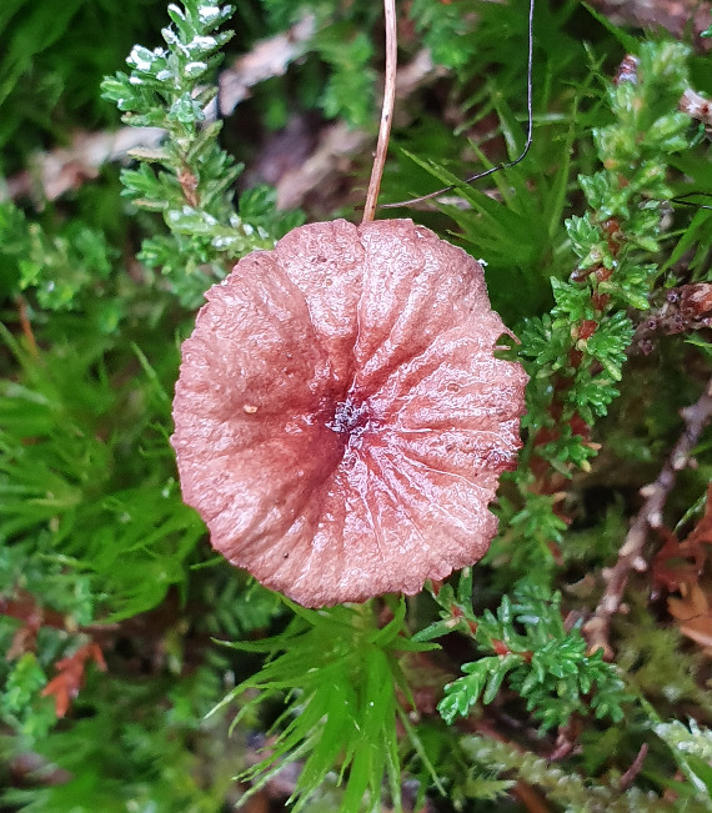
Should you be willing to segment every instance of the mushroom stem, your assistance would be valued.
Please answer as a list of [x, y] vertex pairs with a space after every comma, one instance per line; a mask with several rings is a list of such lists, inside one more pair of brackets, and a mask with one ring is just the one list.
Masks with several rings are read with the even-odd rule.
[[384, 94], [378, 138], [362, 221], [369, 222], [374, 220], [384, 167], [386, 159], [391, 128], [395, 97], [397, 61], [397, 40], [395, 0], [384, 0], [386, 43], [386, 56]]

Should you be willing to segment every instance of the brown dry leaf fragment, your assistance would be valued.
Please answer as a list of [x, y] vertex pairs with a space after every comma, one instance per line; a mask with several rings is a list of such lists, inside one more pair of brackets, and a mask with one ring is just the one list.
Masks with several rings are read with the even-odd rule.
[[489, 304], [481, 266], [469, 255], [409, 220], [375, 221], [358, 226], [339, 220], [298, 227], [283, 238], [273, 251], [256, 252], [240, 261], [226, 280], [209, 291], [192, 336], [184, 343], [173, 411], [176, 432], [173, 436], [184, 500], [197, 509], [209, 527], [213, 546], [234, 564], [246, 568], [264, 584], [309, 607], [364, 600], [389, 591], [418, 592], [426, 579], [439, 579], [482, 558], [498, 525], [489, 509], [502, 471], [515, 465], [526, 378], [520, 365], [494, 358], [495, 341], [507, 329]]
[[680, 589], [681, 585], [690, 585], [696, 582], [704, 569], [707, 553], [703, 546], [689, 537], [681, 543], [674, 534], [662, 526], [657, 531], [666, 541], [654, 557], [651, 569], [651, 573], [654, 583], [663, 587], [669, 592]]
[[709, 555], [711, 551], [705, 546], [712, 545], [712, 483], [708, 488], [704, 515], [685, 539], [680, 542], [672, 532], [660, 527], [659, 532], [666, 541], [654, 558], [651, 572], [655, 583], [663, 586], [669, 591], [681, 589], [684, 585], [689, 586], [697, 583], [702, 574]]
[[708, 319], [712, 314], [712, 284], [708, 283], [695, 283], [680, 286], [679, 291], [680, 296], [679, 305], [680, 313], [687, 322], [692, 323], [698, 322], [703, 319]]
[[668, 610], [678, 623], [681, 633], [702, 646], [705, 654], [712, 657], [712, 610], [711, 605], [712, 587], [705, 569], [710, 552], [708, 545], [712, 545], [712, 483], [708, 488], [704, 515], [686, 538], [680, 542], [672, 532], [662, 528], [658, 529], [665, 539], [665, 543], [655, 556], [651, 570], [654, 583], [663, 587], [668, 591], [679, 591], [680, 597], [668, 596]]
[[712, 611], [708, 597], [710, 585], [707, 585], [707, 591], [698, 583], [690, 585], [682, 585], [680, 589], [683, 598], [668, 597], [668, 608], [671, 614], [678, 622], [678, 626], [682, 634], [701, 645], [706, 656], [712, 656]]
[[55, 700], [55, 711], [58, 718], [65, 716], [73, 700], [78, 694], [84, 682], [86, 662], [91, 658], [102, 671], [106, 671], [106, 666], [101, 649], [97, 643], [92, 642], [81, 647], [73, 654], [56, 662], [55, 668], [59, 673], [43, 688], [42, 697], [53, 696]]

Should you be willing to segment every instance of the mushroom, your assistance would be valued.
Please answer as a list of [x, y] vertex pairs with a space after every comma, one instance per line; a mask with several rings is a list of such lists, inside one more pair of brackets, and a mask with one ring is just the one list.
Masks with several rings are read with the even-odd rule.
[[184, 501], [197, 509], [209, 528], [212, 545], [233, 564], [245, 568], [263, 584], [308, 607], [363, 600], [388, 592], [417, 593], [427, 579], [441, 579], [483, 557], [498, 526], [489, 509], [501, 472], [515, 465], [527, 377], [520, 365], [494, 357], [497, 339], [507, 329], [490, 306], [481, 265], [463, 251], [409, 220], [374, 221], [356, 225], [338, 219], [292, 229], [271, 251], [257, 251], [242, 259], [225, 280], [208, 291], [191, 336], [184, 342], [173, 410], [176, 431], [173, 436]]

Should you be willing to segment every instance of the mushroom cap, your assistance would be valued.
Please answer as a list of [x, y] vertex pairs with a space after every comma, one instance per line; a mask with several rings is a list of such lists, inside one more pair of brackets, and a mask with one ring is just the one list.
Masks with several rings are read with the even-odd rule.
[[191, 336], [184, 343], [173, 409], [175, 432], [173, 436], [184, 502], [196, 508], [209, 528], [212, 545], [233, 564], [245, 568], [263, 584], [308, 607], [363, 600], [387, 592], [417, 593], [427, 579], [441, 579], [483, 557], [498, 527], [489, 507], [502, 471], [515, 465], [527, 377], [520, 365], [493, 357], [497, 339], [507, 328], [490, 306], [481, 265], [463, 251], [409, 220], [384, 220], [357, 225], [340, 220], [296, 227], [271, 250], [254, 252], [240, 261], [225, 280], [208, 291]]

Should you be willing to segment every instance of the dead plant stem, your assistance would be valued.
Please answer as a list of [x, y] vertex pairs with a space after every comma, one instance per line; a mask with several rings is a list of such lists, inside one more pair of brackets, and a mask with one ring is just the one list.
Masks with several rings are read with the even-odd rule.
[[612, 617], [619, 611], [630, 574], [632, 570], [645, 571], [648, 565], [642, 554], [649, 530], [662, 526], [664, 504], [673, 486], [678, 472], [684, 469], [689, 463], [694, 449], [706, 424], [712, 414], [712, 378], [710, 378], [696, 403], [680, 411], [686, 426], [654, 482], [644, 486], [639, 492], [646, 499], [631, 526], [619, 551], [617, 562], [606, 576], [606, 588], [593, 615], [584, 626], [583, 630], [586, 635], [591, 651], [603, 649], [605, 657], [611, 658], [612, 652], [608, 639]]

